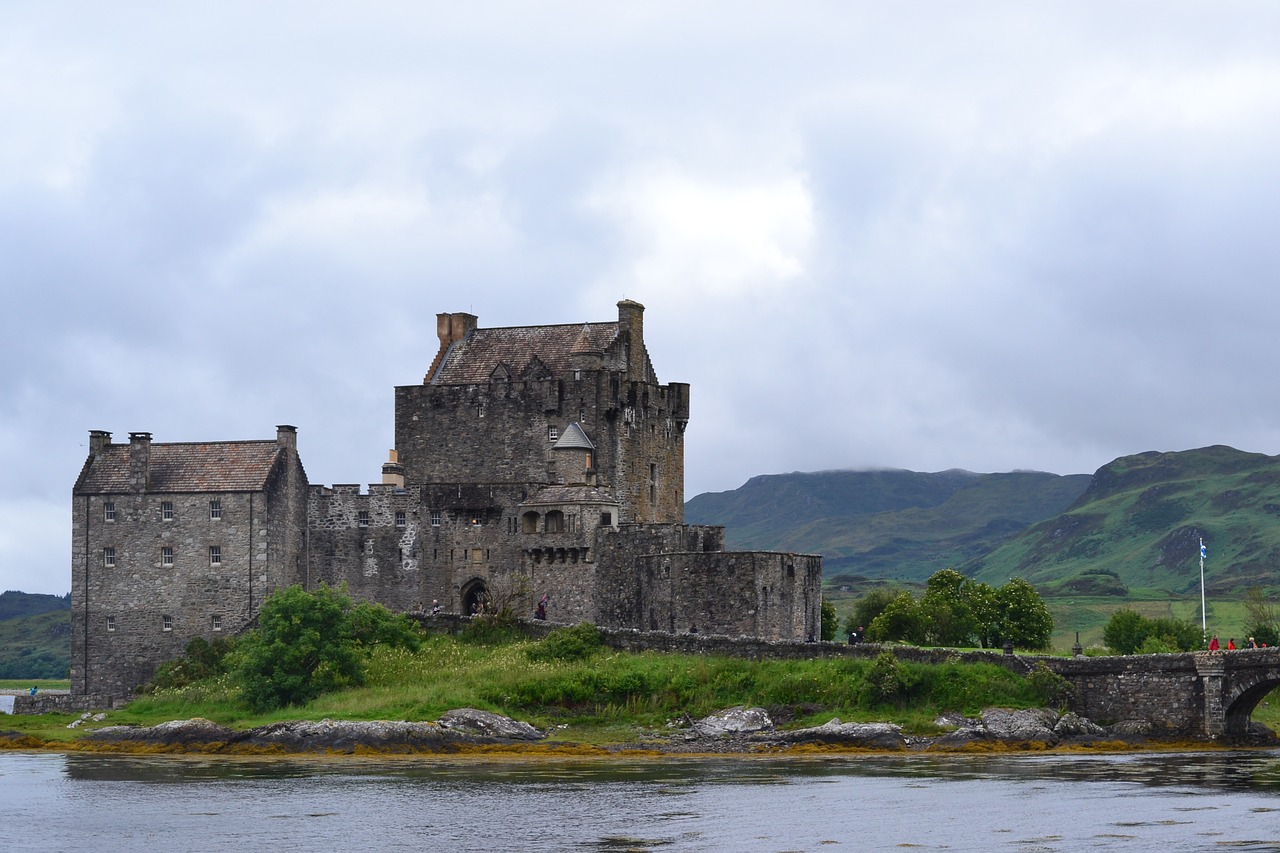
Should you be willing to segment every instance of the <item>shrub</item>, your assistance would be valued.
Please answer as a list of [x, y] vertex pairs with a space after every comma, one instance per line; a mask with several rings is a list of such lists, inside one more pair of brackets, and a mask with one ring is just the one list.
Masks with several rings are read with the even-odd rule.
[[889, 704], [903, 704], [916, 680], [905, 665], [896, 658], [890, 651], [880, 652], [865, 677], [858, 697], [864, 705]]
[[525, 653], [530, 660], [547, 662], [554, 661], [574, 661], [586, 659], [599, 651], [602, 646], [602, 639], [599, 629], [594, 625], [587, 622], [572, 627], [555, 629], [543, 640], [528, 649]]
[[1065, 707], [1070, 701], [1074, 693], [1074, 688], [1070, 681], [1051, 671], [1042, 661], [1037, 663], [1035, 669], [1027, 676], [1027, 680], [1045, 705], [1051, 707]]

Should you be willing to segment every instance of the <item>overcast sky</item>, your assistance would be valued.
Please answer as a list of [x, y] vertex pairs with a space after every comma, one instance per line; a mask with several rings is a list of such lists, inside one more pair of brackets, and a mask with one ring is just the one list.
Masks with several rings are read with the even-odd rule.
[[153, 432], [155, 442], [272, 438], [279, 423], [298, 425], [300, 452], [312, 483], [377, 483], [393, 434], [393, 386], [420, 382], [436, 351], [435, 313], [469, 310], [484, 327], [613, 320], [622, 297], [645, 304], [646, 340], [660, 380], [692, 383], [685, 496], [736, 488], [755, 474], [847, 468], [1091, 471], [1123, 454], [1224, 444], [1266, 454], [1280, 453], [1280, 401], [1271, 382], [1279, 356], [1280, 5], [1254, 2], [546, 2], [49, 2], [0, 6], [0, 588], [61, 594], [70, 588], [70, 495], [93, 429]]

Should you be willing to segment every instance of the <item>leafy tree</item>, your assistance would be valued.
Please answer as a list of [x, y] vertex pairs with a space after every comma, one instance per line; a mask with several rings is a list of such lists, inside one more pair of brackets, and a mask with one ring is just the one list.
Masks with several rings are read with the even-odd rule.
[[1146, 638], [1148, 620], [1132, 608], [1122, 608], [1114, 611], [1103, 630], [1103, 642], [1113, 651], [1122, 655], [1134, 654]]
[[1265, 644], [1270, 647], [1280, 643], [1280, 616], [1275, 605], [1268, 599], [1260, 588], [1252, 587], [1246, 591], [1246, 597], [1243, 603], [1247, 621], [1246, 637], [1252, 637], [1260, 644]]
[[821, 616], [821, 640], [826, 641], [834, 640], [839, 626], [839, 620], [833, 603], [824, 598], [821, 604], [820, 610]]
[[995, 591], [995, 604], [1000, 615], [1001, 643], [1010, 642], [1016, 647], [1028, 649], [1043, 649], [1048, 648], [1053, 627], [1053, 620], [1043, 600], [1029, 582], [1019, 578], [1014, 578]]
[[377, 643], [416, 648], [419, 640], [415, 627], [405, 617], [392, 615], [380, 605], [364, 603], [355, 606], [344, 590], [335, 590], [323, 585], [313, 593], [295, 585], [270, 595], [260, 608], [258, 628], [245, 634], [237, 644], [235, 673], [241, 685], [243, 698], [255, 712], [307, 702], [325, 692], [364, 683], [364, 656]]
[[925, 642], [926, 626], [926, 616], [909, 592], [903, 591], [866, 627], [867, 639], [874, 641], [897, 640], [917, 644]]
[[880, 587], [871, 590], [855, 602], [853, 611], [845, 623], [845, 634], [861, 629], [865, 630], [898, 596], [898, 593], [889, 587]]
[[970, 588], [974, 585], [971, 580], [953, 569], [948, 568], [937, 572], [928, 579], [920, 605], [926, 624], [926, 642], [938, 645], [957, 646], [972, 646], [979, 632], [979, 625], [971, 599]]

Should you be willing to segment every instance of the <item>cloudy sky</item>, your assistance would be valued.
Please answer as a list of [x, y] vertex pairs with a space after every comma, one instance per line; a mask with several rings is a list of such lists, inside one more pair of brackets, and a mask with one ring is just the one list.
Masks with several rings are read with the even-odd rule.
[[484, 327], [611, 320], [622, 297], [646, 304], [646, 337], [660, 380], [693, 384], [685, 495], [733, 489], [755, 474], [845, 468], [1091, 471], [1122, 454], [1226, 444], [1254, 452], [1280, 453], [1280, 401], [1269, 379], [1279, 359], [1280, 5], [1251, 2], [575, 2], [49, 2], [0, 7], [0, 588], [61, 594], [69, 589], [70, 493], [92, 429], [152, 431], [156, 442], [272, 438], [276, 423], [297, 424], [302, 457], [313, 483], [376, 483], [393, 435], [393, 386], [420, 382], [436, 350], [435, 313], [469, 310]]

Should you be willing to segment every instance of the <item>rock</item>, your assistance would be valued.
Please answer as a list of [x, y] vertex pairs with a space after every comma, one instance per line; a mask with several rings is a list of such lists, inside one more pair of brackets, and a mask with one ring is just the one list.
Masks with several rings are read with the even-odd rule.
[[789, 744], [817, 743], [855, 747], [859, 748], [897, 751], [906, 749], [906, 741], [898, 725], [887, 723], [843, 723], [837, 717], [818, 727], [773, 733], [768, 739]]
[[538, 740], [547, 736], [532, 725], [490, 712], [473, 709], [458, 709], [448, 712], [440, 718], [439, 724], [447, 729], [487, 737], [515, 740]]
[[362, 748], [384, 751], [403, 749], [415, 751], [453, 750], [460, 743], [472, 740], [468, 736], [447, 731], [437, 724], [424, 722], [384, 721], [345, 721], [324, 719], [319, 721], [289, 721], [256, 728], [245, 733], [245, 742], [255, 745], [271, 745], [283, 747], [293, 751], [315, 751], [319, 750], [349, 752]]
[[774, 724], [768, 713], [762, 707], [747, 708], [735, 707], [711, 715], [693, 723], [692, 732], [700, 737], [717, 737], [735, 734], [745, 734], [773, 730]]
[[1097, 736], [1105, 734], [1105, 730], [1100, 726], [1087, 719], [1072, 712], [1068, 712], [1063, 714], [1054, 727], [1054, 732], [1064, 738], [1071, 738]]
[[1105, 732], [1109, 734], [1123, 737], [1140, 736], [1144, 737], [1150, 735], [1152, 731], [1152, 726], [1148, 721], [1142, 720], [1124, 720], [1106, 727]]
[[1059, 717], [1056, 712], [1041, 708], [1020, 710], [990, 708], [984, 710], [981, 715], [982, 726], [996, 739], [1007, 742], [1035, 742], [1055, 745], [1061, 737], [1053, 731]]
[[136, 742], [168, 746], [178, 746], [227, 742], [239, 739], [240, 735], [232, 730], [201, 717], [188, 720], [171, 721], [148, 727], [110, 726], [85, 734], [86, 739], [96, 740]]

